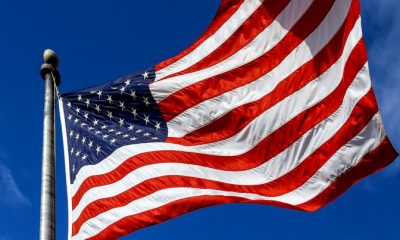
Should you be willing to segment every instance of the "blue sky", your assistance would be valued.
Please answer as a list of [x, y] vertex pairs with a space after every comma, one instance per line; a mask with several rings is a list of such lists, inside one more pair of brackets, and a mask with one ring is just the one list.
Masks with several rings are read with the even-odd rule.
[[[129, 1], [93, 0], [77, 1], [43, 0], [31, 1], [0, 1], [0, 83], [0, 240], [27, 239], [37, 239], [39, 234], [39, 219], [43, 98], [44, 83], [39, 76], [39, 68], [42, 61], [42, 53], [45, 48], [52, 48], [57, 51], [61, 59], [62, 91], [65, 92], [113, 80], [128, 73], [147, 68], [183, 50], [199, 36], [211, 20], [219, 4], [217, 0], [188, 1], [178, 0]], [[400, 161], [398, 160], [386, 169], [362, 181], [333, 203], [316, 213], [306, 213], [259, 205], [236, 204], [214, 207], [194, 212], [159, 225], [141, 230], [123, 239], [147, 240], [152, 239], [277, 239], [317, 239], [399, 239], [398, 217], [400, 210]], [[397, 150], [400, 150], [400, 96], [400, 59], [399, 55], [400, 31], [400, 2], [396, 0], [361, 0], [362, 7], [364, 34], [367, 44], [373, 84], [388, 134]], [[66, 191], [60, 125], [57, 121], [57, 231], [58, 239], [65, 239], [67, 234]]]

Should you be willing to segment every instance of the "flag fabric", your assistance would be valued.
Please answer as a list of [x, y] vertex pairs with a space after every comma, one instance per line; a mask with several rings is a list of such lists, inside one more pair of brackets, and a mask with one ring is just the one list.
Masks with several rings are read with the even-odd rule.
[[365, 45], [362, 35], [359, 0], [223, 0], [214, 19], [200, 38], [183, 52], [144, 71], [123, 77], [111, 83], [60, 95], [60, 105], [68, 186], [70, 239], [115, 239], [147, 226], [156, 224], [196, 209], [219, 204], [242, 202], [266, 204], [306, 211], [315, 211], [332, 201], [357, 181], [383, 168], [393, 161], [398, 155], [386, 136], [371, 85]]

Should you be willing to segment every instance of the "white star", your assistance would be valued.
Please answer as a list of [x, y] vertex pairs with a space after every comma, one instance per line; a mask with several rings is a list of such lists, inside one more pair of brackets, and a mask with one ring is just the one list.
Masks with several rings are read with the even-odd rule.
[[126, 85], [126, 86], [130, 85], [131, 80], [129, 79], [124, 82]]
[[82, 144], [85, 144], [86, 142], [86, 137], [82, 137], [82, 141], [81, 139]]
[[87, 120], [89, 116], [89, 115], [86, 111], [84, 114], [84, 118]]
[[114, 138], [110, 140], [111, 144], [114, 144], [116, 141], [116, 139]]
[[95, 131], [95, 135], [97, 135], [101, 133], [101, 131]]
[[148, 77], [149, 72], [145, 71], [142, 75], [145, 81]]
[[122, 136], [124, 137], [122, 138], [125, 138], [130, 137], [128, 136], [130, 135], [126, 134]]
[[111, 106], [113, 99], [112, 101], [112, 96], [110, 95], [108, 95], [107, 100]]
[[70, 138], [73, 137], [74, 131], [71, 130], [69, 134]]
[[118, 106], [120, 106], [122, 111], [126, 110], [125, 109], [124, 102], [120, 101], [120, 105]]
[[71, 156], [74, 152], [74, 148], [72, 148], [70, 152]]
[[86, 123], [81, 123], [80, 126], [83, 127], [87, 125]]
[[130, 138], [131, 141], [136, 141], [138, 139], [135, 137]]
[[82, 101], [82, 96], [80, 95], [78, 95], [78, 101]]
[[130, 95], [133, 99], [134, 101], [136, 98], [136, 92], [131, 90], [131, 94]]
[[121, 89], [120, 87], [121, 94], [125, 91], [126, 87], [122, 87]]
[[98, 120], [96, 118], [93, 122], [94, 126], [98, 125]]
[[75, 165], [73, 165], [72, 168], [72, 172], [75, 172]]
[[122, 134], [123, 133], [119, 131], [114, 134], [117, 135], [117, 136]]
[[138, 110], [134, 108], [133, 107], [131, 112], [134, 116], [134, 118], [136, 118], [138, 114], [137, 111]]
[[77, 151], [75, 154], [76, 158], [77, 157], [80, 155], [81, 151]]
[[88, 127], [89, 132], [90, 131], [95, 129], [92, 127]]
[[101, 147], [99, 146], [97, 146], [96, 148], [96, 152], [98, 155], [101, 150]]
[[107, 135], [103, 135], [103, 139], [106, 139], [110, 136], [106, 134]]
[[115, 132], [115, 130], [113, 129], [108, 130], [109, 133]]
[[129, 125], [128, 130], [130, 130], [128, 131], [133, 130], [134, 126], [133, 125]]
[[113, 117], [112, 112], [108, 111], [108, 114], [107, 115], [110, 119], [110, 121]]
[[77, 112], [75, 113], [80, 113], [80, 109], [81, 110], [78, 106], [75, 111]]
[[143, 136], [150, 136], [150, 133], [146, 132]]
[[135, 131], [137, 132], [135, 133], [139, 133], [143, 131], [144, 130], [139, 129]]
[[158, 137], [152, 137], [152, 140], [158, 140]]
[[99, 104], [98, 106], [97, 104], [95, 108], [98, 113], [101, 111], [100, 108]]
[[124, 119], [120, 118], [119, 122], [120, 126], [124, 125]]
[[143, 102], [146, 104], [147, 108], [150, 103], [148, 99], [148, 97], [143, 97]]
[[102, 95], [102, 91], [98, 91], [97, 94], [99, 96], [99, 100]]
[[74, 121], [74, 124], [76, 124], [80, 121], [79, 120], [77, 117]]
[[89, 149], [91, 149], [93, 145], [93, 141], [89, 141], [88, 145]]
[[67, 102], [67, 105], [70, 109], [72, 105], [71, 102]]
[[70, 114], [69, 113], [68, 120], [71, 120], [72, 119], [72, 115]]
[[90, 99], [87, 99], [85, 102], [87, 106], [88, 108], [90, 104]]
[[156, 122], [155, 127], [157, 131], [160, 129], [160, 122]]
[[103, 130], [107, 128], [107, 127], [108, 126], [104, 125], [102, 126], [101, 127], [102, 131]]
[[76, 141], [78, 141], [80, 136], [80, 134], [78, 132], [75, 137]]
[[83, 160], [86, 160], [88, 156], [86, 154], [80, 158]]
[[150, 122], [149, 117], [148, 115], [144, 115], [144, 120], [146, 125]]

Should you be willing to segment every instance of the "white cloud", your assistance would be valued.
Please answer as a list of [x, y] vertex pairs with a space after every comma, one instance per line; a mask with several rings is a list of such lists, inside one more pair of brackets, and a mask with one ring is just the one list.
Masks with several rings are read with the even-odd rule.
[[399, 109], [400, 101], [400, 58], [398, 52], [400, 45], [400, 15], [398, 14], [399, 6], [398, 0], [361, 0], [363, 15], [363, 23], [364, 33], [367, 43], [373, 84], [385, 125], [388, 134], [395, 146], [400, 147], [400, 113]]
[[22, 193], [17, 184], [9, 168], [8, 168], [4, 165], [0, 163], [0, 205], [14, 206], [15, 205], [30, 205], [30, 202], [28, 198]]
[[[400, 150], [400, 112], [399, 108], [400, 104], [400, 57], [399, 53], [400, 43], [400, 14], [397, 13], [400, 9], [398, 0], [361, 0], [364, 36], [366, 40], [367, 44], [372, 80], [377, 99], [388, 136], [398, 151]], [[400, 163], [399, 159], [386, 169], [383, 176], [390, 177], [398, 176], [400, 173]]]

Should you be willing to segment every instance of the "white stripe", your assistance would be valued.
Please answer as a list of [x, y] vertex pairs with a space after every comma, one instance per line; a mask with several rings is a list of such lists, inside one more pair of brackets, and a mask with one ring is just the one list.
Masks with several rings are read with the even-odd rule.
[[357, 164], [367, 154], [378, 146], [386, 136], [382, 126], [379, 114], [376, 114], [367, 126], [355, 137], [346, 144], [305, 183], [300, 187], [291, 192], [275, 197], [267, 197], [256, 194], [242, 193], [207, 189], [185, 188], [170, 188], [161, 190], [142, 198], [136, 200], [122, 207], [112, 209], [97, 216], [85, 222], [78, 233], [72, 239], [86, 239], [96, 235], [109, 226], [115, 223], [122, 218], [130, 216], [161, 207], [169, 203], [186, 198], [200, 196], [224, 196], [239, 197], [250, 200], [273, 201], [281, 202], [295, 206], [306, 202], [317, 196], [331, 185], [335, 180], [349, 169]]
[[262, 3], [264, 1], [256, 0], [245, 0], [242, 4], [230, 18], [211, 36], [191, 52], [176, 62], [156, 72], [156, 81], [167, 76], [183, 70], [189, 67], [198, 62], [211, 53], [221, 45], [234, 34], [239, 27], [249, 18]]
[[165, 143], [148, 143], [124, 146], [118, 149], [106, 159], [95, 165], [87, 166], [82, 167], [78, 173], [72, 188], [73, 196], [84, 180], [89, 176], [104, 174], [111, 171], [120, 165], [124, 160], [141, 153], [163, 150], [175, 150], [223, 156], [233, 156], [245, 153], [256, 145], [264, 138], [303, 111], [316, 104], [323, 99], [335, 89], [341, 80], [341, 75], [336, 71], [331, 72], [327, 72], [316, 81], [312, 81], [303, 88], [280, 102], [263, 113], [256, 118], [247, 126], [231, 138], [213, 143], [190, 147], [186, 147], [175, 144]]
[[[164, 79], [164, 80], [156, 82], [150, 85], [150, 89], [155, 100], [158, 102], [177, 91], [188, 86], [200, 81], [236, 68], [252, 61], [272, 49], [276, 44], [282, 40], [287, 33], [305, 12], [312, 3], [312, 0], [304, 0], [300, 1], [291, 1], [281, 14], [263, 31], [250, 43], [246, 46], [227, 59], [211, 67], [195, 72]], [[340, 5], [347, 1], [337, 1], [336, 5]]]
[[370, 83], [367, 68], [366, 66], [355, 79], [346, 92], [342, 105], [329, 117], [315, 126], [284, 151], [265, 163], [255, 168], [243, 171], [224, 171], [211, 168], [188, 164], [174, 163], [167, 163], [148, 165], [144, 166], [133, 171], [117, 182], [112, 184], [96, 187], [89, 190], [85, 193], [77, 206], [73, 211], [73, 221], [76, 221], [85, 207], [94, 201], [104, 198], [112, 197], [124, 192], [142, 182], [150, 179], [168, 175], [193, 177], [238, 185], [258, 185], [270, 182], [284, 175], [292, 170], [307, 158], [311, 154], [334, 135], [342, 126], [350, 116], [353, 109], [357, 103], [370, 89]]
[[357, 164], [367, 154], [376, 148], [384, 139], [386, 135], [382, 122], [380, 114], [378, 112], [372, 119], [368, 125], [364, 128], [362, 132], [355, 137], [336, 152], [334, 156], [310, 178], [311, 179], [294, 191], [276, 198], [272, 200], [288, 203], [292, 205], [298, 205], [313, 199], [330, 186], [331, 183], [335, 181], [338, 177]]
[[62, 130], [63, 143], [64, 149], [64, 157], [66, 176], [67, 195], [68, 203], [68, 234], [67, 238], [71, 240], [72, 232], [72, 202], [71, 187], [69, 159], [68, 148], [67, 131], [65, 122], [65, 118], [63, 104], [62, 98], [59, 98], [59, 102], [58, 100], [59, 106], [60, 118]]
[[[213, 98], [205, 101], [183, 112], [167, 123], [168, 127], [168, 137], [183, 137], [187, 134], [198, 129], [223, 116], [228, 112], [240, 106], [260, 99], [272, 91], [280, 82], [288, 77], [297, 69], [313, 58], [313, 55], [321, 50], [330, 40], [334, 36], [335, 31], [330, 32], [332, 35], [324, 34], [317, 30], [309, 38], [293, 51], [283, 62], [270, 72], [255, 81]], [[361, 21], [359, 18], [347, 39], [343, 53], [341, 57], [331, 68], [337, 67], [347, 61], [351, 51], [362, 37], [361, 25]], [[325, 36], [319, 38], [315, 41], [311, 40], [320, 35]], [[328, 28], [333, 26], [329, 24]], [[299, 55], [304, 57], [298, 57]]]
[[[240, 141], [241, 137], [249, 133], [249, 127], [247, 127], [234, 137], [227, 140], [211, 144], [206, 144], [202, 146], [198, 146], [196, 152], [201, 152], [205, 154], [221, 155], [226, 156], [238, 155], [247, 151], [249, 146], [254, 146], [259, 142], [254, 140], [254, 136], [246, 141], [247, 142]], [[293, 112], [289, 117], [284, 115], [288, 108], [288, 102], [291, 98], [295, 98], [292, 102], [296, 103], [296, 99], [299, 98], [301, 102], [310, 98], [310, 94], [306, 91], [312, 91], [306, 88], [307, 89], [294, 93], [299, 95], [297, 98], [292, 96], [289, 98], [271, 108], [267, 113], [270, 115], [275, 116], [275, 119], [282, 119], [282, 121], [274, 122], [275, 126], [271, 126], [267, 131], [272, 132], [284, 124], [281, 122], [286, 122], [304, 110], [302, 105], [298, 104], [297, 111]], [[81, 168], [74, 183], [73, 194], [76, 192], [83, 180], [92, 175], [104, 174], [116, 168], [122, 161], [112, 161], [108, 159], [96, 165], [88, 166]], [[149, 151], [165, 150], [170, 149], [177, 149], [177, 147], [172, 144], [164, 143], [152, 143], [148, 144], [143, 144], [133, 145], [133, 147], [137, 151], [128, 150], [132, 147], [126, 146], [116, 150], [124, 153], [125, 159], [131, 155], [128, 154], [134, 154], [134, 155]], [[330, 75], [333, 74], [337, 74], [337, 71], [329, 71], [324, 74], [329, 74], [329, 76], [322, 75], [319, 79], [323, 78], [332, 77], [334, 81], [327, 80], [328, 82], [327, 88], [324, 88], [318, 91], [318, 95], [315, 101], [308, 101], [309, 104], [304, 104], [304, 108], [318, 102], [332, 91], [327, 89], [334, 89], [341, 79], [341, 75]], [[270, 122], [269, 117], [264, 114], [264, 119], [261, 115], [256, 119], [262, 119], [258, 121], [262, 126], [258, 127], [261, 129], [265, 129], [264, 124], [266, 122]], [[230, 146], [236, 141], [237, 141], [239, 145]], [[179, 149], [184, 149], [189, 150], [188, 148], [179, 147]], [[310, 89], [315, 89], [315, 87], [310, 87]]]

